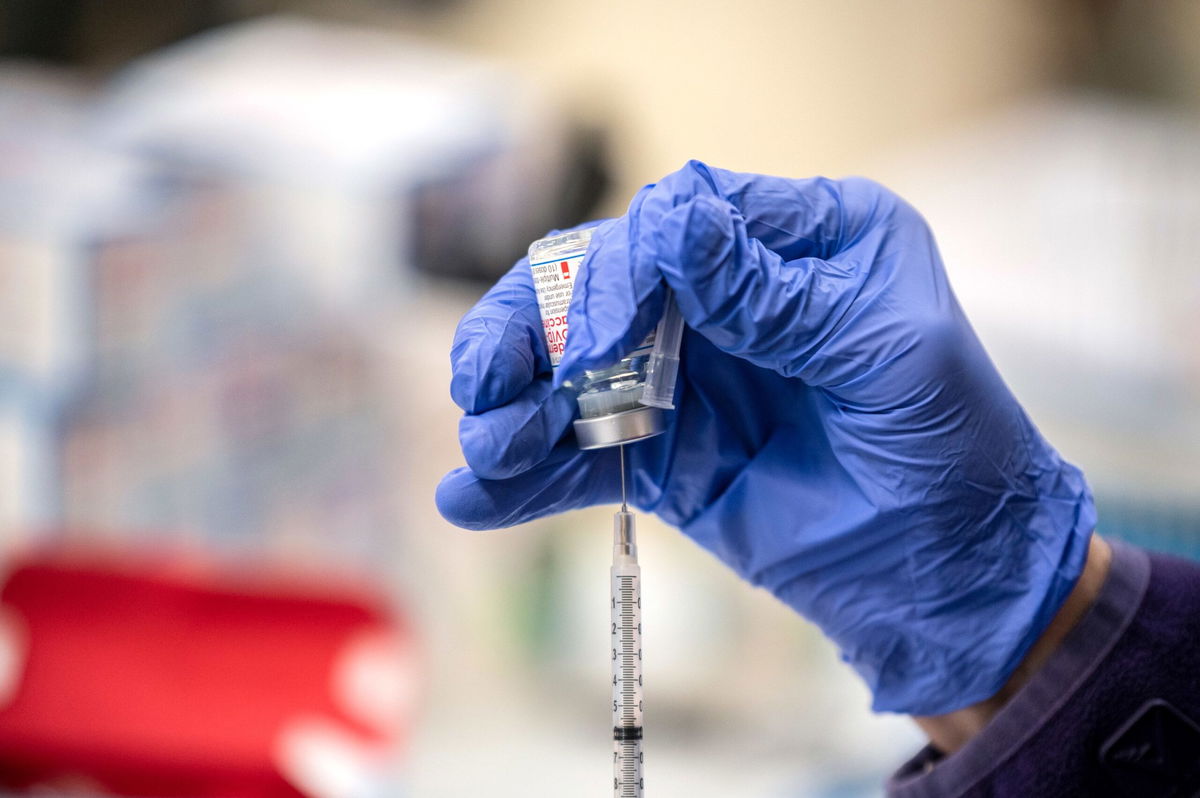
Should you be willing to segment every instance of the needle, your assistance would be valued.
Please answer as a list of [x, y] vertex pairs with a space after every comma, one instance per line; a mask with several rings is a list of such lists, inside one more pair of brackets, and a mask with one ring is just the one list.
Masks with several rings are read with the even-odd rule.
[[620, 461], [621, 493], [622, 502], [621, 503], [621, 512], [627, 512], [626, 493], [625, 459], [624, 450], [624, 445], [619, 445]]

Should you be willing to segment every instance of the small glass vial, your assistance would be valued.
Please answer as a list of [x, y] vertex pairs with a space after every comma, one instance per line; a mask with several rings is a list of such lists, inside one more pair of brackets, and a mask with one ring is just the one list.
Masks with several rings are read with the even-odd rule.
[[[593, 449], [628, 443], [660, 434], [665, 428], [664, 405], [650, 406], [643, 401], [650, 364], [655, 351], [656, 331], [652, 332], [634, 351], [608, 368], [587, 371], [575, 385], [581, 418], [574, 422], [577, 440], [580, 449]], [[577, 271], [585, 256], [594, 229], [590, 228], [541, 239], [529, 246], [529, 259], [551, 363], [555, 369], [561, 360], [567, 337], [567, 316]], [[677, 364], [678, 340], [674, 343]], [[668, 398], [665, 409], [672, 407]]]

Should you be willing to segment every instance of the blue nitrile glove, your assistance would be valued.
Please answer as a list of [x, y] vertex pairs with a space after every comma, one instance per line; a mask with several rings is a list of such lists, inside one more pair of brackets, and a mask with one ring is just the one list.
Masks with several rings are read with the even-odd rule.
[[820, 626], [871, 687], [875, 709], [931, 716], [961, 708], [996, 693], [1059, 608], [1080, 574], [1096, 515], [1085, 478], [1045, 441], [999, 377], [950, 290], [930, 229], [913, 209], [883, 187], [866, 180], [795, 180], [727, 172], [694, 162], [637, 194], [625, 216], [598, 228], [580, 272], [570, 310], [568, 346], [552, 381], [528, 264], [521, 262], [462, 319], [453, 346], [452, 398], [466, 411], [459, 432], [468, 467], [448, 473], [437, 490], [438, 508], [453, 523], [475, 529], [509, 526], [552, 513], [617, 500], [619, 483], [617, 451], [579, 452], [570, 434], [574, 399], [556, 384], [579, 370], [607, 365], [643, 339], [662, 312], [665, 284], [673, 289], [687, 324], [676, 412], [665, 435], [626, 447], [631, 469], [631, 504], [660, 516]]

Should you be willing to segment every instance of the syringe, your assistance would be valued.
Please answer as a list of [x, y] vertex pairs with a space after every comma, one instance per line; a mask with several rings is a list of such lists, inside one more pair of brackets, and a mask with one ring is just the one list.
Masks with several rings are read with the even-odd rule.
[[613, 745], [613, 798], [642, 798], [644, 785], [642, 741], [643, 733], [643, 696], [641, 626], [640, 569], [637, 558], [635, 516], [627, 508], [626, 497], [624, 445], [619, 447], [622, 503], [614, 518], [614, 541], [611, 574], [611, 614]]
[[[666, 411], [673, 411], [684, 322], [670, 289], [665, 289], [663, 315], [656, 329], [629, 353], [610, 367], [586, 371], [572, 383], [563, 383], [576, 389], [580, 416], [573, 424], [577, 446], [585, 451], [619, 446], [620, 454], [621, 507], [614, 517], [614, 550], [610, 574], [614, 798], [643, 798], [641, 602], [634, 515], [628, 511], [624, 445], [663, 434], [667, 426]], [[550, 364], [556, 368], [562, 359], [567, 338], [567, 320], [577, 272], [582, 267], [595, 228], [585, 228], [534, 241], [529, 250], [529, 260], [543, 324]]]

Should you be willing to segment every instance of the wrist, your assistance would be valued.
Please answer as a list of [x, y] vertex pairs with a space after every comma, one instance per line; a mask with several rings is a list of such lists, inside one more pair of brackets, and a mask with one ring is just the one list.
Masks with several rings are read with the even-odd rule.
[[970, 706], [943, 715], [927, 716], [914, 716], [915, 722], [929, 738], [932, 745], [944, 754], [949, 754], [959, 749], [982, 730], [1000, 710], [1030, 679], [1041, 667], [1093, 604], [1107, 576], [1112, 556], [1111, 547], [1097, 535], [1093, 534], [1090, 540], [1086, 561], [1078, 581], [1050, 623], [1000, 690], [991, 697]]

